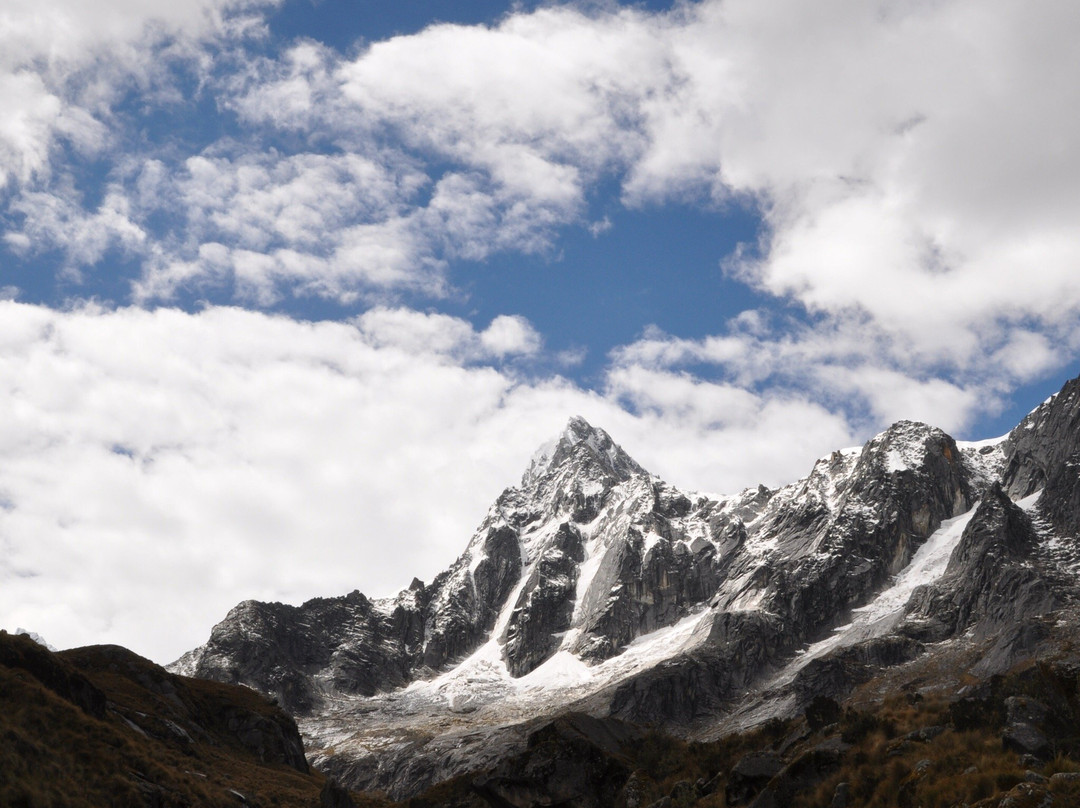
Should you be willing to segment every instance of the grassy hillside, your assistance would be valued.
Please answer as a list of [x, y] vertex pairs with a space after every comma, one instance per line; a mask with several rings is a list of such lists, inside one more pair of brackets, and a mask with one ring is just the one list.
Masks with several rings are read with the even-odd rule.
[[[294, 722], [273, 704], [246, 688], [178, 677], [118, 646], [92, 647], [54, 654], [27, 638], [0, 633], [0, 805], [40, 808], [119, 806], [178, 808], [182, 806], [318, 806], [325, 779], [307, 768]], [[353, 795], [359, 805], [382, 804]]]

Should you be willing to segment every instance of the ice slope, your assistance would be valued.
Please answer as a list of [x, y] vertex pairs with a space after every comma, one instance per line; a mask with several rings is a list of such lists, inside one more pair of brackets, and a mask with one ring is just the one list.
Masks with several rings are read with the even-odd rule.
[[951, 555], [975, 512], [975, 506], [963, 514], [945, 521], [915, 553], [909, 565], [898, 575], [890, 586], [882, 591], [869, 603], [853, 610], [851, 622], [836, 628], [830, 636], [812, 645], [799, 655], [785, 673], [788, 679], [810, 661], [821, 657], [835, 650], [873, 637], [886, 635], [903, 617], [905, 607], [917, 587], [934, 583], [945, 573]]

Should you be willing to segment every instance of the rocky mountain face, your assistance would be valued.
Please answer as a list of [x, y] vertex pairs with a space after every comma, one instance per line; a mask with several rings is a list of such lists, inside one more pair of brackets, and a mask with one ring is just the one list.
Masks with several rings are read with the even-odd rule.
[[1060, 630], [1047, 627], [1075, 612], [1080, 554], [1075, 539], [1080, 519], [1080, 384], [1077, 379], [1000, 440], [964, 445], [934, 427], [902, 420], [858, 449], [839, 450], [819, 460], [804, 479], [779, 489], [753, 488], [729, 497], [681, 492], [646, 472], [602, 431], [577, 418], [537, 454], [520, 483], [499, 496], [457, 562], [428, 585], [418, 581], [392, 599], [371, 600], [359, 593], [292, 606], [245, 601], [215, 627], [209, 641], [171, 666], [176, 672], [253, 686], [296, 713], [317, 765], [351, 786], [407, 796], [457, 773], [487, 768], [523, 750], [538, 723], [569, 711], [655, 725], [692, 737], [706, 737], [796, 714], [817, 694], [841, 695], [880, 672], [936, 655], [979, 675], [998, 673], [1060, 641]]
[[674, 623], [715, 593], [726, 557], [741, 543], [740, 521], [722, 515], [713, 500], [698, 496], [695, 502], [649, 475], [603, 432], [573, 418], [559, 439], [538, 453], [519, 487], [506, 490], [494, 504], [459, 560], [427, 586], [418, 581], [393, 599], [373, 601], [356, 592], [342, 598], [316, 599], [298, 607], [249, 601], [239, 605], [215, 628], [209, 643], [174, 663], [175, 671], [249, 685], [278, 697], [285, 706], [303, 715], [340, 696], [370, 696], [431, 675], [462, 659], [496, 634], [509, 675], [523, 677], [564, 648], [590, 662], [610, 658], [638, 636]]

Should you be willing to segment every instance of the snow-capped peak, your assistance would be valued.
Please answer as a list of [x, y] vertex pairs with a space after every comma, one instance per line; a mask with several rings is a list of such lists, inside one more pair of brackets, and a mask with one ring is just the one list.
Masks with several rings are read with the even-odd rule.
[[598, 465], [609, 474], [621, 479], [637, 474], [648, 474], [645, 470], [614, 442], [604, 430], [594, 427], [581, 416], [572, 416], [558, 436], [544, 443], [535, 453], [522, 479], [522, 488], [530, 488], [558, 467], [576, 460]]
[[[1072, 613], [1056, 605], [1076, 603], [1080, 590], [1060, 543], [1077, 534], [1075, 456], [1080, 453], [1080, 378], [1001, 440], [959, 444], [942, 430], [919, 422], [899, 421], [858, 448], [837, 450], [819, 459], [807, 477], [778, 489], [751, 488], [736, 496], [715, 498], [679, 491], [647, 473], [602, 431], [577, 416], [536, 452], [519, 486], [501, 493], [458, 560], [426, 586], [419, 582], [395, 599], [371, 602], [357, 594], [303, 604], [241, 604], [214, 631], [209, 642], [172, 669], [247, 684], [274, 695], [300, 716], [306, 733], [320, 744], [317, 761], [358, 773], [351, 786], [383, 789], [404, 797], [418, 790], [417, 771], [428, 781], [491, 765], [490, 748], [502, 748], [519, 726], [571, 709], [688, 729], [758, 689], [759, 693], [724, 726], [744, 726], [798, 706], [819, 682], [847, 684], [846, 664], [821, 667], [806, 664], [870, 640], [859, 669], [894, 665], [918, 646], [943, 648], [963, 639], [963, 654], [1022, 620]], [[1023, 506], [1042, 490], [1036, 509], [1026, 518], [1002, 500], [1005, 491]], [[1012, 664], [1012, 652], [993, 645], [993, 664]]]
[[15, 632], [16, 635], [25, 635], [38, 644], [53, 652], [57, 652], [57, 649], [46, 641], [44, 637], [37, 633], [20, 627], [18, 627]]
[[939, 429], [924, 423], [906, 420], [899, 420], [870, 440], [863, 451], [880, 459], [886, 471], [891, 473], [921, 468], [926, 460], [927, 452], [932, 445], [947, 443], [950, 439]]
[[551, 439], [542, 444], [534, 453], [528, 466], [522, 477], [521, 486], [527, 488], [533, 485], [538, 479], [544, 475], [550, 466], [553, 457], [564, 435], [559, 436]]

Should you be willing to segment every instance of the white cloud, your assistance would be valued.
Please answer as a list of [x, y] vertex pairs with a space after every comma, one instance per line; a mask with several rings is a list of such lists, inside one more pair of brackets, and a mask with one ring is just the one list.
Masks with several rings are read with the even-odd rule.
[[480, 336], [480, 342], [494, 357], [503, 357], [511, 355], [529, 355], [537, 353], [541, 349], [542, 339], [540, 335], [524, 317], [501, 315], [492, 320], [489, 326]]
[[495, 318], [484, 331], [478, 332], [466, 321], [443, 314], [418, 312], [410, 309], [377, 307], [356, 318], [356, 324], [367, 343], [378, 348], [391, 348], [423, 357], [431, 362], [440, 357], [453, 363], [498, 359], [514, 356], [532, 356], [540, 350], [542, 341], [540, 336], [526, 319], [520, 316], [502, 315]]
[[1024, 382], [1039, 378], [1049, 370], [1056, 369], [1060, 362], [1060, 351], [1056, 349], [1044, 335], [1030, 331], [1016, 330], [1009, 335], [1009, 340], [993, 356], [994, 363], [1004, 368], [1010, 376]]
[[[176, 310], [82, 309], [65, 313], [15, 302], [0, 302], [0, 527], [5, 549], [0, 562], [0, 610], [11, 623], [30, 626], [60, 646], [116, 641], [163, 662], [205, 639], [213, 622], [244, 597], [297, 600], [360, 589], [374, 595], [390, 594], [416, 575], [429, 579], [459, 553], [489, 504], [522, 473], [533, 451], [577, 412], [606, 429], [648, 468], [686, 486], [723, 490], [791, 478], [807, 470], [813, 458], [852, 438], [842, 420], [803, 400], [761, 397], [660, 376], [627, 380], [605, 397], [557, 379], [532, 379], [482, 363], [483, 357], [535, 352], [537, 339], [526, 321], [501, 316], [482, 332], [448, 316], [382, 308], [354, 323], [304, 323], [226, 307], [189, 315]], [[650, 395], [640, 414], [630, 414], [614, 398]]]
[[634, 153], [642, 146], [633, 120], [641, 93], [670, 76], [663, 63], [665, 50], [641, 14], [626, 10], [589, 17], [569, 7], [551, 7], [529, 14], [512, 15], [497, 27], [437, 25], [413, 36], [379, 42], [337, 71], [343, 94], [369, 120], [396, 126], [400, 137], [413, 146], [449, 157], [490, 174], [496, 184], [541, 197], [578, 195], [578, 171], [597, 172], [606, 164]]
[[714, 143], [725, 160], [722, 175], [730, 187], [764, 195], [772, 230], [761, 260], [743, 264], [741, 277], [776, 295], [787, 296], [815, 312], [833, 316], [855, 308], [912, 352], [909, 368], [945, 363], [962, 371], [975, 365], [1024, 318], [1034, 318], [1050, 331], [1071, 329], [1080, 311], [1080, 287], [1064, 279], [1076, 264], [1079, 170], [1064, 157], [1066, 143], [1080, 144], [1080, 120], [1071, 112], [1079, 90], [1064, 77], [1075, 74], [1077, 56], [1061, 32], [1076, 29], [1080, 14], [1072, 3], [1025, 3], [945, 2], [894, 9], [850, 2], [797, 9], [786, 3], [760, 4], [775, 22], [747, 30], [738, 25], [749, 4], [727, 4], [723, 38], [737, 37], [744, 48], [736, 62], [746, 81], [746, 109], [732, 109]]
[[90, 267], [99, 262], [110, 248], [115, 247], [129, 253], [140, 253], [148, 235], [139, 224], [132, 220], [131, 201], [119, 186], [108, 186], [96, 210], [88, 211], [81, 202], [77, 193], [69, 183], [63, 183], [48, 191], [26, 191], [11, 204], [10, 209], [22, 217], [24, 223], [21, 230], [9, 232], [4, 240], [17, 251], [29, 252], [35, 244], [48, 243], [62, 250], [68, 271], [77, 272], [83, 267]]
[[[791, 396], [825, 404], [833, 413], [840, 413], [863, 436], [899, 419], [923, 420], [951, 431], [962, 432], [979, 416], [999, 411], [1002, 396], [1014, 383], [1032, 378], [1030, 373], [1007, 375], [1010, 365], [1003, 360], [1014, 355], [1006, 349], [986, 358], [960, 380], [948, 375], [919, 374], [915, 345], [900, 340], [864, 317], [834, 320], [827, 326], [765, 318], [761, 312], [746, 312], [731, 323], [726, 334], [695, 340], [674, 338], [653, 327], [638, 340], [613, 352], [609, 383], [618, 387], [623, 379], [637, 375], [675, 378], [681, 368], [694, 367], [698, 374], [709, 373], [701, 367], [713, 366], [713, 372], [729, 380], [726, 384], [708, 386], [731, 391], [768, 390], [771, 397]], [[1060, 367], [1060, 360], [1044, 353], [1032, 358], [1042, 372]], [[705, 385], [684, 373], [680, 377], [687, 386]]]
[[242, 24], [242, 14], [276, 4], [277, 0], [192, 0], [188, 2], [115, 0], [91, 3], [74, 0], [6, 0], [0, 27], [0, 97], [4, 102], [4, 120], [0, 124], [0, 190], [13, 181], [24, 184], [51, 174], [51, 158], [61, 140], [82, 151], [98, 152], [105, 146], [111, 104], [127, 85], [136, 85], [146, 92], [162, 75], [162, 62], [178, 57], [199, 59], [195, 43], [220, 36]]
[[155, 244], [143, 277], [135, 286], [136, 299], [170, 298], [179, 287], [195, 284], [213, 285], [232, 284], [240, 298], [270, 305], [286, 290], [350, 300], [360, 292], [417, 287], [436, 297], [443, 287], [438, 265], [421, 238], [414, 237], [419, 224], [403, 215], [408, 203], [428, 180], [406, 164], [378, 163], [359, 155], [302, 153], [289, 156], [268, 152], [227, 156], [197, 156], [187, 159], [177, 177], [163, 177], [159, 160], [146, 161], [135, 184], [139, 196], [148, 195], [150, 210], [164, 210], [177, 219], [176, 228]]
[[426, 177], [354, 155], [305, 154], [286, 156], [275, 154], [242, 155], [235, 159], [198, 157], [187, 159], [176, 189], [176, 205], [190, 216], [189, 223], [196, 231], [225, 238], [240, 248], [265, 251], [280, 244], [313, 250], [327, 237], [359, 216], [384, 215], [397, 209], [426, 182]]
[[[290, 273], [277, 262], [265, 271], [269, 283], [296, 284], [311, 292], [347, 298], [375, 281], [387, 288], [416, 288], [439, 294], [446, 261], [480, 261], [499, 251], [535, 253], [551, 250], [560, 227], [585, 224], [586, 193], [595, 181], [640, 149], [641, 136], [632, 125], [638, 98], [663, 71], [662, 54], [636, 11], [589, 17], [571, 8], [552, 8], [530, 15], [513, 15], [497, 28], [443, 25], [376, 44], [352, 61], [309, 42], [298, 44], [277, 61], [259, 60], [227, 86], [237, 96], [224, 98], [248, 123], [301, 134], [310, 142], [389, 166], [426, 172], [407, 191], [352, 215], [356, 248], [343, 244], [328, 261], [304, 261], [311, 280]], [[176, 272], [161, 262], [148, 272], [141, 288], [166, 295], [170, 286], [161, 279]], [[254, 224], [272, 233], [278, 226], [269, 220]], [[296, 159], [267, 154], [265, 161]], [[190, 254], [178, 260], [193, 267]]]
[[61, 103], [57, 97], [48, 91], [40, 77], [28, 72], [0, 74], [0, 95], [11, 108], [0, 124], [0, 167], [4, 168], [0, 176], [0, 186], [6, 184], [12, 175], [24, 181], [47, 164], [52, 129], [57, 126], [61, 113]]
[[[175, 227], [149, 247], [144, 271], [135, 288], [136, 300], [168, 299], [185, 286], [233, 284], [239, 299], [268, 306], [287, 293], [327, 297], [349, 302], [361, 296], [377, 299], [403, 291], [418, 291], [435, 299], [446, 294], [445, 268], [449, 260], [481, 261], [496, 251], [541, 252], [549, 248], [554, 228], [574, 218], [576, 204], [525, 197], [478, 174], [449, 172], [434, 182], [404, 155], [382, 150], [373, 158], [352, 153], [283, 155], [275, 151], [211, 157], [204, 155], [189, 158], [175, 177], [161, 176], [160, 161], [148, 159], [135, 182], [132, 195], [145, 200], [143, 213], [162, 209], [175, 217]], [[49, 243], [61, 242], [66, 234], [36, 232], [28, 225], [23, 232], [34, 236], [50, 235]]]

